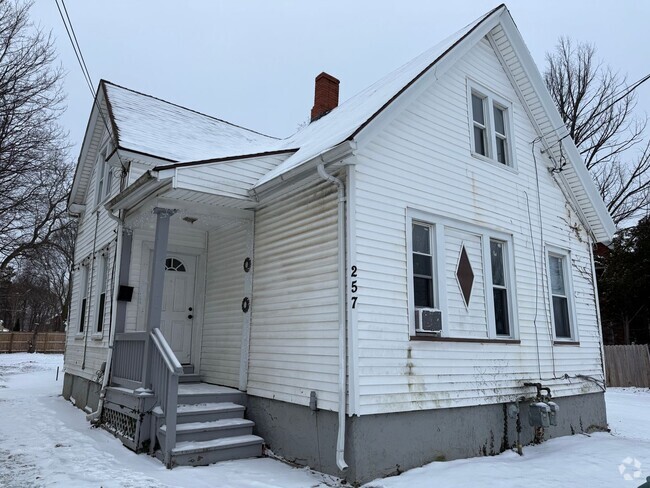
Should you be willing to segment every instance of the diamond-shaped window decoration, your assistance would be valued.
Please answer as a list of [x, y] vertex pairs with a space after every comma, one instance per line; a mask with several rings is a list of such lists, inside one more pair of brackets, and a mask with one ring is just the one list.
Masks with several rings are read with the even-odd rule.
[[474, 273], [467, 253], [464, 245], [463, 244], [461, 251], [456, 274], [461, 292], [463, 296], [466, 306], [469, 306], [472, 289], [474, 278]]

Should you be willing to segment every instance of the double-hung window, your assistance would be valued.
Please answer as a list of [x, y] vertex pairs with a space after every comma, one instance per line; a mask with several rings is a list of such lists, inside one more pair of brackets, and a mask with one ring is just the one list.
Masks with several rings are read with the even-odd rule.
[[416, 309], [421, 308], [434, 308], [434, 291], [432, 229], [432, 225], [416, 222], [412, 222], [412, 245], [414, 305]]
[[470, 83], [469, 91], [471, 118], [471, 148], [473, 154], [507, 166], [513, 166], [512, 149], [510, 142], [511, 110], [508, 102], [485, 89], [476, 87]]
[[472, 102], [473, 134], [474, 146], [473, 148], [475, 153], [489, 158], [487, 134], [487, 127], [485, 114], [486, 102], [486, 98], [472, 91], [471, 97]]
[[102, 255], [100, 262], [97, 286], [98, 291], [97, 306], [97, 315], [96, 330], [97, 334], [102, 333], [103, 329], [105, 313], [106, 298], [108, 270], [108, 255]]
[[97, 206], [106, 199], [111, 194], [112, 178], [113, 178], [112, 169], [107, 159], [108, 153], [108, 146], [106, 146], [99, 152], [96, 166], [97, 177], [96, 195], [95, 202]]
[[569, 254], [552, 251], [548, 253], [548, 266], [549, 286], [551, 299], [552, 319], [556, 339], [561, 340], [575, 340], [574, 329], [572, 309], [568, 264]]
[[82, 265], [81, 268], [80, 296], [81, 298], [79, 306], [79, 325], [78, 330], [80, 334], [84, 332], [86, 323], [86, 317], [88, 308], [89, 296], [89, 288], [88, 284], [90, 264], [86, 266]]
[[407, 264], [409, 305], [409, 328], [412, 336], [439, 337], [453, 339], [518, 340], [512, 236], [498, 231], [413, 209], [407, 209], [407, 249], [409, 253]]
[[495, 331], [497, 336], [510, 336], [510, 309], [508, 295], [508, 272], [506, 260], [507, 254], [507, 243], [496, 239], [490, 239], [491, 268]]

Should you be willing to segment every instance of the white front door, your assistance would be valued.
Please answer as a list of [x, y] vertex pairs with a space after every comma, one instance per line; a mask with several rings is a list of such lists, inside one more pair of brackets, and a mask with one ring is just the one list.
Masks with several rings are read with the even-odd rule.
[[194, 292], [196, 265], [196, 258], [191, 256], [177, 254], [168, 256], [165, 263], [164, 289], [160, 329], [179, 361], [183, 364], [191, 363], [191, 352], [194, 306]]

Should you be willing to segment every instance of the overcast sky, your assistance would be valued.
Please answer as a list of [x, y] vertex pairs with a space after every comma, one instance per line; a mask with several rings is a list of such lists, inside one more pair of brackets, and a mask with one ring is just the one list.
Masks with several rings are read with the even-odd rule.
[[[340, 79], [341, 102], [498, 5], [486, 0], [460, 1], [364, 1], [314, 0], [306, 1], [110, 0], [65, 0], [95, 87], [101, 78], [274, 136], [287, 137], [307, 120], [313, 101], [313, 78], [324, 70]], [[650, 1], [517, 0], [506, 3], [538, 67], [543, 70], [545, 53], [553, 49], [560, 35], [595, 44], [600, 58], [634, 82], [650, 72]], [[37, 0], [32, 10], [32, 19], [55, 36], [59, 58], [67, 74], [65, 80], [68, 109], [62, 121], [74, 146], [71, 155], [76, 159], [91, 107], [92, 101], [53, 0]], [[650, 81], [638, 90], [639, 112], [650, 112]]]

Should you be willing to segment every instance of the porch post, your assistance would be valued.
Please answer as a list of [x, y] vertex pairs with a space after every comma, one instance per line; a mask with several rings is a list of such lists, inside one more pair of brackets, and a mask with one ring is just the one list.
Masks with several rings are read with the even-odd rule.
[[147, 336], [143, 365], [144, 369], [143, 373], [144, 387], [149, 389], [151, 378], [151, 372], [149, 362], [149, 348], [151, 347], [150, 332], [155, 328], [159, 328], [161, 317], [164, 283], [164, 269], [167, 252], [169, 232], [170, 217], [177, 211], [175, 210], [155, 207], [153, 211], [156, 216], [156, 225], [154, 241], [154, 246], [151, 267], [149, 286], [149, 292], [147, 308], [147, 326], [146, 330]]

